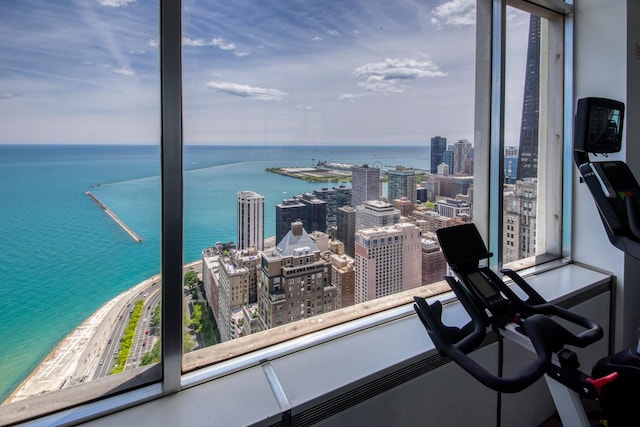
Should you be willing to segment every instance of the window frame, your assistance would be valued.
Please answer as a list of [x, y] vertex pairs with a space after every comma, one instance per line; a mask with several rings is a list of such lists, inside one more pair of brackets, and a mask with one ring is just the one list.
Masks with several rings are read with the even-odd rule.
[[[474, 152], [476, 159], [474, 181], [474, 193], [488, 195], [488, 197], [475, 197], [473, 217], [481, 235], [494, 255], [489, 261], [490, 268], [499, 269], [503, 267], [504, 232], [503, 227], [504, 198], [502, 187], [504, 181], [505, 95], [506, 34], [507, 6], [536, 14], [552, 22], [549, 29], [552, 47], [562, 53], [561, 70], [553, 64], [547, 64], [551, 77], [543, 84], [548, 86], [547, 94], [553, 87], [561, 96], [550, 101], [543, 121], [547, 124], [545, 137], [548, 142], [554, 137], [560, 136], [562, 143], [548, 148], [555, 150], [549, 157], [557, 163], [551, 167], [549, 176], [545, 177], [543, 188], [538, 197], [538, 207], [554, 214], [546, 215], [541, 234], [546, 248], [550, 248], [556, 256], [547, 268], [554, 268], [558, 263], [567, 263], [571, 256], [571, 244], [572, 150], [573, 48], [573, 1], [549, 0], [477, 0], [477, 27], [476, 46], [485, 46], [486, 50], [476, 49], [476, 95]], [[527, 260], [524, 265], [540, 270], [536, 263], [550, 259], [542, 255], [540, 260]], [[538, 212], [538, 218], [544, 217]]]
[[[183, 373], [182, 332], [182, 299], [184, 224], [182, 101], [182, 0], [159, 0], [160, 12], [161, 170], [161, 233], [162, 315], [162, 377], [160, 381], [68, 409], [51, 409], [52, 413], [44, 416], [31, 416], [72, 423], [79, 422], [117, 411], [146, 401], [163, 397], [228, 374], [260, 364], [268, 360], [407, 316], [410, 310], [397, 306], [406, 303], [412, 294], [419, 293], [421, 288], [388, 298], [396, 301], [393, 309], [385, 299], [372, 311], [359, 310], [352, 318], [320, 332], [312, 330], [309, 334], [268, 346], [258, 351], [243, 353], [238, 351], [232, 359]], [[528, 10], [533, 7], [538, 12], [544, 10], [563, 15], [564, 76], [561, 107], [563, 125], [562, 194], [559, 202], [562, 206], [561, 252], [564, 257], [569, 258], [571, 243], [572, 158], [573, 38], [572, 0], [477, 0], [476, 47], [476, 72], [475, 115], [475, 163], [473, 216], [483, 237], [498, 255], [494, 260], [501, 260], [503, 232], [501, 218], [503, 196], [500, 190], [504, 175], [503, 163], [504, 141], [504, 80], [506, 5]], [[41, 402], [47, 395], [35, 399]]]

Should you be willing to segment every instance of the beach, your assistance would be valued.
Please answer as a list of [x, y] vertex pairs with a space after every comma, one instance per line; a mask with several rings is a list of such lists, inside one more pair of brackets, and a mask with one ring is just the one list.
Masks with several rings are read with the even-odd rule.
[[[92, 379], [98, 366], [112, 330], [115, 323], [133, 302], [152, 287], [160, 282], [162, 276], [158, 274], [151, 277], [113, 298], [102, 306], [61, 341], [43, 361], [11, 394], [2, 404], [7, 404], [19, 401], [37, 395], [62, 389], [83, 383]], [[184, 271], [201, 268], [201, 260], [184, 265]]]

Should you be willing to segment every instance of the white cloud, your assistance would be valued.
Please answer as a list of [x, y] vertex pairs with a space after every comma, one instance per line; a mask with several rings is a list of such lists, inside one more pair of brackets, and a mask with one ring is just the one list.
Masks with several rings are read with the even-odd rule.
[[148, 43], [147, 43], [149, 47], [151, 47], [155, 48], [159, 47], [159, 41], [156, 39], [149, 39]]
[[0, 94], [0, 100], [6, 100], [22, 96], [24, 94], [18, 93], [2, 93], [4, 94]]
[[128, 76], [132, 76], [136, 74], [134, 70], [127, 68], [115, 68], [117, 69], [113, 69], [113, 72], [118, 74]]
[[312, 106], [310, 105], [305, 105], [301, 104], [296, 106], [297, 109], [305, 111], [309, 111], [312, 110]]
[[427, 59], [394, 59], [388, 58], [383, 61], [375, 63], [368, 63], [354, 70], [353, 74], [358, 77], [365, 78], [357, 84], [370, 92], [389, 93], [403, 92], [406, 88], [406, 82], [428, 77], [439, 77], [446, 76], [446, 73], [442, 71], [431, 61]]
[[368, 95], [363, 93], [357, 94], [350, 94], [346, 93], [339, 96], [338, 99], [342, 101], [345, 101], [353, 103], [357, 99]]
[[323, 38], [319, 36], [314, 36], [312, 39], [312, 41], [319, 41], [323, 40]]
[[200, 39], [192, 39], [188, 37], [183, 37], [183, 46], [195, 46], [197, 47], [206, 46], [207, 44], [204, 40]]
[[338, 36], [342, 35], [336, 30], [327, 30], [327, 34], [331, 35], [332, 36]]
[[243, 57], [249, 55], [249, 52], [243, 51], [239, 51], [234, 43], [225, 41], [221, 38], [212, 38], [209, 42], [199, 38], [195, 39], [190, 38], [185, 36], [183, 39], [183, 45], [188, 46], [197, 47], [212, 46], [216, 47], [222, 50], [232, 51], [233, 54], [238, 57]]
[[235, 50], [236, 48], [235, 44], [233, 43], [228, 43], [223, 40], [220, 38], [214, 38], [211, 40], [211, 44], [223, 50]]
[[264, 101], [279, 101], [289, 94], [286, 93], [277, 89], [256, 87], [247, 85], [229, 82], [213, 82], [208, 82], [206, 86], [220, 92], [236, 96], [249, 98]]
[[137, 0], [97, 0], [98, 3], [103, 6], [114, 7], [122, 7], [135, 2]]
[[451, 0], [438, 6], [432, 11], [432, 16], [431, 23], [440, 27], [445, 25], [458, 26], [456, 27], [474, 25], [476, 21], [476, 0]]

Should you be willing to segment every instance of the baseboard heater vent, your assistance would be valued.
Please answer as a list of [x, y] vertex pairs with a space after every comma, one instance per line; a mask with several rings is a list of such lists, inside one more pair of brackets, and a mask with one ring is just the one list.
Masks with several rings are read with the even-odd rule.
[[[437, 353], [383, 375], [367, 383], [348, 390], [338, 396], [334, 396], [315, 405], [296, 413], [296, 408], [282, 414], [282, 420], [272, 425], [274, 427], [296, 427], [309, 426], [319, 422], [405, 383], [417, 377], [432, 371], [450, 362], [449, 357], [443, 357]], [[497, 334], [489, 332], [480, 347], [487, 346], [497, 341]]]

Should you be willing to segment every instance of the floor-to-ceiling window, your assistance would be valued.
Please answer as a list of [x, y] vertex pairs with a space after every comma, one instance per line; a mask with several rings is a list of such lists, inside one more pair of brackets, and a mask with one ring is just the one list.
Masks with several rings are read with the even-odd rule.
[[[182, 25], [181, 32], [158, 32], [158, 6], [134, 1], [100, 1], [67, 5], [45, 3], [12, 5], [1, 26], [0, 107], [2, 124], [2, 220], [6, 247], [0, 254], [9, 329], [1, 369], [14, 379], [3, 385], [7, 397], [38, 367], [58, 374], [22, 416], [16, 404], [6, 405], [13, 418], [30, 417], [159, 380], [162, 365], [165, 390], [176, 391], [165, 383], [182, 373], [381, 310], [410, 300], [413, 293], [439, 292], [446, 266], [433, 232], [438, 228], [474, 220], [484, 230], [501, 227], [505, 243], [502, 253], [494, 249], [501, 264], [560, 251], [561, 164], [563, 137], [562, 122], [563, 16], [522, 3], [504, 9], [504, 31], [492, 33], [500, 42], [491, 44], [492, 1], [354, 2], [218, 2], [211, 4], [184, 0], [181, 14], [162, 18]], [[105, 303], [108, 308], [95, 330], [60, 348], [79, 356], [66, 370], [45, 360], [59, 341]], [[544, 174], [538, 164], [537, 175], [505, 180], [516, 167], [508, 158], [526, 133], [535, 133], [536, 156], [546, 159]], [[183, 138], [165, 139], [159, 151], [160, 128], [176, 117], [161, 118], [160, 82], [182, 88], [161, 113], [180, 115], [174, 104], [183, 106], [184, 127], [176, 128]], [[181, 66], [182, 74], [160, 73], [158, 51], [165, 40], [181, 46], [181, 55], [170, 49], [163, 60]], [[168, 235], [179, 242], [165, 241], [163, 265], [172, 275], [161, 302], [161, 243]], [[536, 225], [526, 230], [511, 225], [511, 194], [518, 198], [518, 221]], [[502, 199], [505, 212], [494, 225], [489, 218], [490, 200]], [[504, 102], [496, 111], [503, 125], [490, 131], [489, 115], [478, 112]], [[504, 76], [489, 84], [500, 70], [491, 47], [501, 47]], [[179, 150], [182, 173], [175, 174], [171, 150]], [[537, 88], [527, 90], [525, 76], [537, 74]], [[534, 34], [537, 63], [526, 58]], [[519, 248], [510, 259], [507, 241], [513, 237]], [[503, 181], [490, 176], [504, 163]], [[48, 398], [46, 392], [71, 397], [68, 401]], [[161, 335], [170, 341], [163, 360]], [[495, 186], [503, 189], [497, 199], [490, 194]], [[177, 263], [181, 278], [174, 284]]]
[[325, 327], [351, 319], [358, 304], [406, 291], [442, 291], [446, 264], [435, 235], [436, 229], [473, 220], [475, 43], [476, 17], [475, 0], [462, 2], [293, 1], [275, 5], [257, 1], [211, 4], [183, 1], [183, 59], [185, 206], [185, 262], [197, 262], [197, 278], [184, 286], [184, 350], [186, 370], [308, 332], [311, 323]]
[[[70, 404], [82, 403], [114, 391], [160, 380], [160, 365], [150, 363], [149, 351], [161, 337], [156, 319], [160, 309], [160, 114], [158, 44], [158, 3], [121, 1], [57, 2], [26, 1], [5, 3], [0, 18], [0, 214], [1, 236], [0, 250], [1, 349], [0, 354], [0, 400], [3, 404], [30, 408], [23, 416], [29, 417]], [[34, 396], [40, 396], [41, 404], [29, 403]]]
[[563, 16], [556, 14], [550, 14], [543, 9], [518, 9], [508, 6], [506, 25], [505, 100], [503, 217], [502, 222], [503, 236], [502, 263], [515, 268], [522, 268], [561, 256], [562, 193], [563, 141], [563, 130], [562, 113], [563, 109], [564, 69]]

